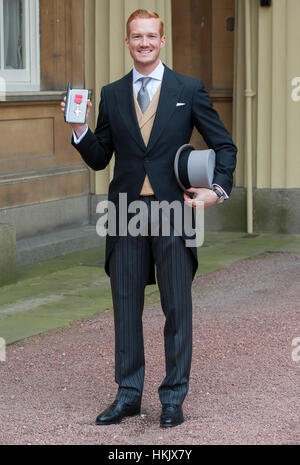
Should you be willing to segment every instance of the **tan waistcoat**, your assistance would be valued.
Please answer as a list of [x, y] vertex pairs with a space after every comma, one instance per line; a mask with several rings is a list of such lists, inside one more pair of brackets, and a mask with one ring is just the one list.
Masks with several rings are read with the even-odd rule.
[[[150, 137], [154, 121], [156, 114], [158, 103], [160, 95], [161, 85], [160, 85], [154, 96], [151, 101], [145, 113], [143, 114], [138, 103], [134, 91], [134, 100], [137, 117], [138, 122], [142, 137], [146, 146], [148, 144]], [[148, 175], [146, 175], [142, 189], [139, 195], [155, 195], [151, 185], [149, 180]]]

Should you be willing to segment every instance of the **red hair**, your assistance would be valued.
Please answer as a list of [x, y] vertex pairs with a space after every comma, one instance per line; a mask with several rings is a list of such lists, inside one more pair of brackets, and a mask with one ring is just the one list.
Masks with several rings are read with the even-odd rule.
[[147, 19], [152, 19], [150, 18], [158, 19], [160, 22], [160, 36], [162, 37], [164, 34], [164, 24], [158, 14], [150, 10], [140, 9], [138, 9], [131, 14], [127, 21], [127, 27], [126, 25], [127, 33], [127, 38], [129, 38], [130, 34], [130, 25], [132, 21], [138, 18]]

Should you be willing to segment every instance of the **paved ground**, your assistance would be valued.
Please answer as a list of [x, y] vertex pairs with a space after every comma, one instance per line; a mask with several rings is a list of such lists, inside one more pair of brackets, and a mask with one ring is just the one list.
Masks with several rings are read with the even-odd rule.
[[[143, 444], [187, 445], [192, 444], [300, 444], [300, 407], [299, 403], [300, 379], [300, 338], [300, 310], [300, 263], [299, 240], [294, 237], [292, 241], [278, 244], [278, 254], [270, 241], [269, 248], [272, 252], [261, 255], [262, 247], [255, 246], [254, 258], [240, 261], [231, 260], [231, 264], [196, 278], [193, 287], [194, 316], [193, 359], [189, 393], [184, 404], [185, 423], [168, 431], [159, 427], [160, 408], [157, 389], [164, 375], [164, 360], [162, 335], [164, 320], [156, 292], [148, 297], [144, 315], [144, 331], [146, 358], [146, 376], [141, 416], [124, 420], [120, 425], [96, 426], [94, 421], [98, 413], [114, 400], [117, 385], [113, 382], [114, 364], [113, 349], [114, 341], [112, 311], [108, 310], [90, 316], [69, 326], [56, 329], [10, 344], [6, 350], [6, 362], [0, 362], [0, 444], [108, 444], [112, 445]], [[16, 325], [16, 315], [22, 314], [21, 310], [13, 312], [13, 304], [6, 302], [4, 323], [10, 315]], [[227, 240], [226, 251], [238, 250], [236, 242]], [[212, 267], [217, 244], [210, 253]], [[205, 268], [205, 255], [210, 252], [208, 246], [202, 255]], [[37, 275], [31, 270], [31, 278], [38, 281]]]
[[[111, 293], [109, 280], [103, 269], [104, 255], [104, 249], [99, 248], [86, 251], [74, 253], [43, 262], [18, 268], [17, 282], [0, 287], [0, 336], [9, 344], [33, 335], [59, 327], [67, 326], [74, 321], [89, 317], [112, 307]], [[204, 245], [199, 250], [199, 264], [198, 275], [203, 275], [215, 271], [245, 258], [254, 257], [267, 252], [293, 252], [300, 253], [300, 235], [284, 235], [264, 234], [249, 236], [244, 233], [220, 232], [214, 233], [206, 233]], [[159, 303], [159, 295], [156, 286], [146, 286], [146, 304]]]

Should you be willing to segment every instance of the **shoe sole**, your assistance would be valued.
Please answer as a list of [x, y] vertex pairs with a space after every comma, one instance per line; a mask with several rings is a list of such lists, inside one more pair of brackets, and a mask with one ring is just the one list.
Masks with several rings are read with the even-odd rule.
[[175, 427], [183, 423], [185, 421], [183, 420], [175, 423], [169, 424], [162, 424], [161, 422], [160, 427], [165, 428]]
[[140, 415], [140, 411], [135, 413], [134, 413], [123, 416], [119, 421], [110, 421], [104, 422], [96, 421], [95, 424], [98, 425], [105, 425], [120, 424], [123, 419], [128, 417], [132, 417], [135, 416]]

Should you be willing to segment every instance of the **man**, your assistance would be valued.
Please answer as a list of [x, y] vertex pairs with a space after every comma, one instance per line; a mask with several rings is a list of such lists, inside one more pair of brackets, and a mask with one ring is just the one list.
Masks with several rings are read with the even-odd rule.
[[[92, 132], [86, 125], [72, 125], [73, 137], [72, 142], [88, 165], [95, 170], [104, 169], [108, 164], [114, 151], [115, 157], [114, 177], [109, 187], [108, 199], [118, 207], [119, 194], [127, 193], [128, 203], [137, 200], [143, 200], [149, 209], [153, 201], [179, 202], [196, 208], [200, 201], [207, 208], [228, 197], [232, 188], [232, 177], [236, 162], [236, 148], [214, 109], [204, 88], [202, 81], [177, 74], [161, 63], [159, 55], [166, 42], [163, 23], [156, 13], [146, 10], [137, 10], [128, 19], [125, 43], [133, 59], [134, 69], [118, 81], [103, 87], [96, 130]], [[161, 427], [172, 427], [180, 424], [184, 421], [182, 405], [188, 391], [192, 351], [192, 309], [191, 286], [197, 267], [197, 249], [186, 247], [184, 236], [174, 235], [174, 227], [171, 221], [171, 232], [169, 236], [161, 234], [161, 223], [158, 235], [138, 236], [129, 235], [107, 236], [105, 269], [111, 280], [115, 327], [115, 379], [119, 387], [114, 403], [97, 417], [96, 424], [102, 425], [118, 423], [125, 417], [139, 414], [143, 389], [145, 364], [143, 343], [142, 318], [145, 285], [155, 282], [154, 269], [155, 263], [163, 311], [166, 318], [164, 330], [166, 375], [158, 390], [162, 408], [160, 423]], [[181, 191], [176, 181], [173, 168], [175, 154], [178, 148], [189, 141], [194, 125], [200, 131], [209, 147], [216, 151], [216, 165], [214, 179], [214, 189], [188, 189], [195, 195], [193, 199]], [[88, 111], [92, 105], [88, 101]]]

